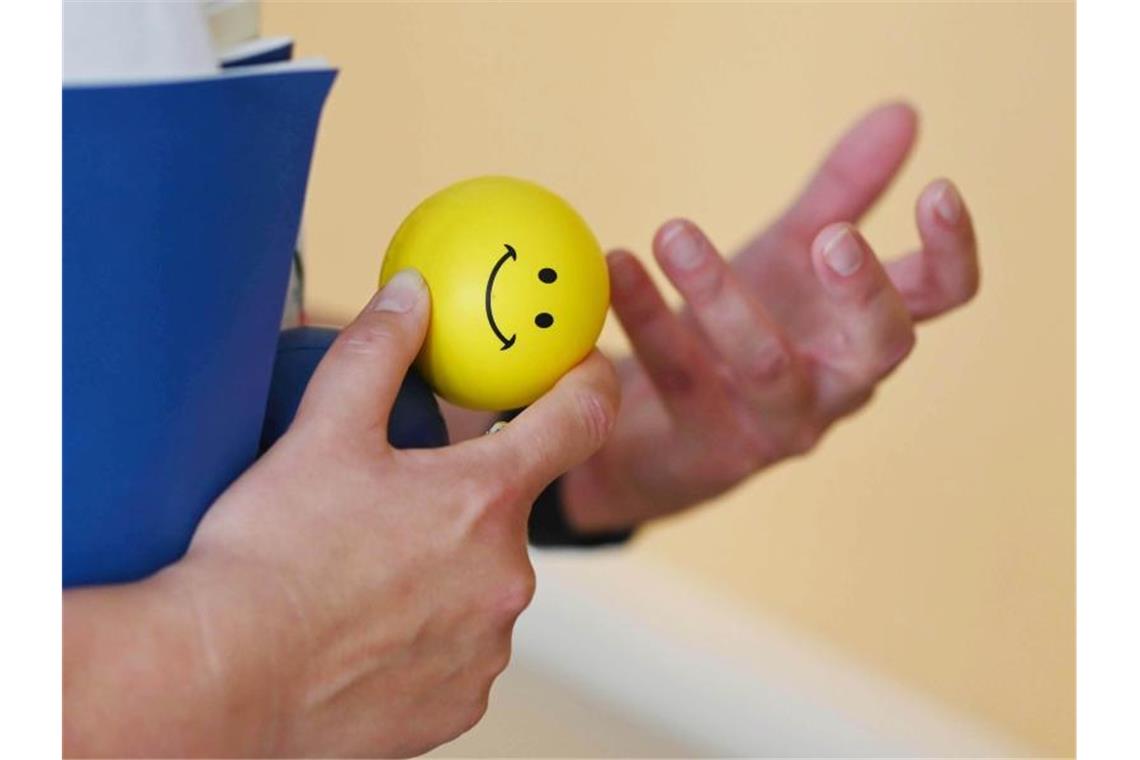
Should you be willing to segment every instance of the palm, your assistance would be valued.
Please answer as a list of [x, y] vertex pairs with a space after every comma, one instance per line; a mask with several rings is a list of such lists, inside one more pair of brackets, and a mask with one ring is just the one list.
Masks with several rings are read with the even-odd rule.
[[713, 253], [691, 272], [672, 265], [665, 232], [654, 243], [658, 260], [687, 301], [680, 315], [670, 315], [629, 253], [610, 254], [615, 278], [614, 307], [637, 352], [618, 363], [623, 389], [622, 407], [611, 438], [596, 456], [568, 475], [565, 486], [568, 508], [585, 526], [620, 527], [699, 503], [778, 460], [810, 449], [831, 423], [866, 402], [878, 381], [903, 359], [913, 344], [912, 321], [931, 317], [969, 299], [978, 282], [972, 232], [965, 213], [957, 224], [941, 223], [933, 215], [937, 182], [920, 199], [917, 214], [923, 249], [883, 268], [871, 254], [861, 271], [845, 280], [823, 268], [820, 250], [839, 222], [854, 222], [876, 200], [896, 173], [914, 140], [914, 113], [907, 106], [893, 105], [873, 111], [838, 143], [803, 193], [776, 222], [757, 236], [724, 267], [705, 238], [700, 244]]
[[[613, 470], [624, 473], [633, 491], [648, 496], [657, 505], [686, 505], [715, 495], [755, 469], [780, 459], [782, 430], [748, 413], [749, 399], [740, 393], [721, 357], [702, 343], [702, 352], [723, 381], [718, 389], [722, 404], [716, 419], [676, 420], [667, 409], [643, 365], [630, 355], [617, 362], [622, 385], [622, 407], [609, 444], [587, 466], [599, 466], [608, 457], [621, 458]], [[809, 361], [815, 374], [834, 374], [827, 361], [829, 328], [833, 321], [831, 306], [819, 288], [807, 259], [810, 240], [784, 241], [785, 248], [777, 245], [773, 236], [761, 236], [736, 256], [735, 263], [747, 261], [757, 274], [749, 289], [784, 330], [792, 349]], [[724, 440], [749, 440], [747, 451], [725, 452]], [[835, 382], [818, 382], [820, 388], [836, 387]], [[845, 399], [847, 408], [854, 409], [854, 399]], [[691, 324], [692, 318], [685, 308], [683, 319]], [[805, 449], [814, 441], [804, 441], [799, 445]]]
[[780, 239], [773, 235], [760, 237], [737, 256], [740, 267], [746, 262], [752, 273], [747, 282], [751, 291], [777, 323], [781, 325], [787, 337], [801, 350], [824, 345], [829, 326], [834, 322], [832, 305], [820, 288], [818, 282], [811, 269], [809, 255], [811, 238], [791, 237]]

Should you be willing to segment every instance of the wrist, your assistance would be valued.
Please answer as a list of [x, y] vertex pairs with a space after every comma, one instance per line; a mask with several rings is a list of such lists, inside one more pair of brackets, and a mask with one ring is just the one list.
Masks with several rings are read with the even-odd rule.
[[218, 745], [214, 752], [249, 756], [277, 754], [284, 739], [282, 731], [287, 722], [296, 665], [304, 661], [292, 608], [281, 598], [280, 585], [269, 569], [227, 555], [191, 551], [185, 558], [153, 578], [157, 590], [181, 609], [180, 623], [189, 639], [187, 664], [192, 666], [203, 691], [210, 734]]
[[145, 580], [127, 584], [78, 588], [64, 593], [64, 755], [173, 755], [257, 755], [273, 752], [281, 681], [274, 662], [283, 660], [278, 637], [259, 636], [256, 620], [265, 608], [243, 599], [245, 582], [232, 576], [206, 557], [189, 556]]

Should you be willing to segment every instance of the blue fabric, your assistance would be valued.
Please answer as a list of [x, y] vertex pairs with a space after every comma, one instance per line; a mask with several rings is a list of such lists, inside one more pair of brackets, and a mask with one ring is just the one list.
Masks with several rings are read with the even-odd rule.
[[319, 115], [335, 71], [283, 69], [163, 84], [64, 88], [63, 97], [63, 579], [65, 586], [136, 580], [181, 557], [207, 505], [256, 457], [290, 268]]
[[[329, 328], [303, 327], [284, 331], [280, 336], [261, 440], [261, 450], [268, 450], [288, 428], [294, 417], [310, 378], [327, 350], [337, 336], [337, 331]], [[434, 393], [413, 367], [405, 377], [389, 417], [388, 440], [396, 448], [429, 448], [445, 446], [449, 441], [448, 432]], [[593, 547], [625, 543], [632, 536], [632, 530], [585, 534], [576, 532], [565, 519], [561, 497], [561, 479], [557, 479], [542, 491], [531, 510], [528, 525], [529, 539], [533, 545], [548, 547]], [[521, 409], [503, 415], [508, 420], [517, 415]]]
[[[338, 334], [336, 330], [326, 328], [302, 327], [284, 331], [280, 336], [261, 440], [261, 450], [266, 450], [285, 432], [295, 415], [309, 379], [327, 350]], [[405, 377], [389, 417], [388, 440], [396, 448], [431, 448], [448, 445], [448, 435], [446, 425], [433, 392], [413, 367]]]

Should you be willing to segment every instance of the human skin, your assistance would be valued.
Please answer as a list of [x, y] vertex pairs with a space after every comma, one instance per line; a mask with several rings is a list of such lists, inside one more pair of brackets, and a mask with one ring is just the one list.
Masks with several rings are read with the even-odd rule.
[[695, 506], [783, 459], [810, 451], [830, 425], [868, 402], [876, 385], [914, 348], [914, 324], [967, 303], [979, 286], [973, 228], [961, 194], [945, 179], [928, 184], [915, 203], [921, 250], [883, 266], [853, 226], [889, 184], [915, 140], [916, 116], [908, 106], [894, 103], [871, 112], [837, 144], [799, 198], [770, 226], [727, 262], [692, 222], [673, 219], [654, 236], [654, 257], [687, 303], [679, 314], [669, 310], [637, 259], [622, 250], [609, 254], [615, 311], [636, 353], [617, 362], [623, 402], [614, 422], [618, 383], [597, 353], [566, 376], [555, 389], [494, 436], [471, 438], [491, 422], [486, 416], [446, 409], [453, 439], [471, 439], [443, 450], [403, 452], [388, 449], [383, 434], [388, 407], [423, 334], [424, 303], [400, 317], [366, 311], [344, 334], [312, 382], [295, 425], [210, 509], [185, 559], [143, 582], [64, 593], [64, 736], [67, 755], [415, 754], [458, 735], [481, 716], [492, 679], [507, 663], [511, 625], [533, 592], [533, 573], [524, 555], [526, 509], [543, 485], [560, 473], [569, 522], [584, 532], [625, 528]]
[[618, 384], [611, 365], [595, 352], [502, 432], [439, 449], [395, 450], [386, 443], [387, 417], [407, 368], [424, 338], [429, 297], [418, 273], [399, 274], [339, 337], [314, 375], [290, 430], [210, 507], [183, 559], [142, 582], [67, 591], [64, 595], [64, 753], [69, 756], [147, 756], [414, 755], [455, 737], [482, 717], [492, 681], [509, 661], [512, 626], [533, 595], [534, 574], [526, 553], [526, 521], [534, 497], [554, 478], [591, 455], [608, 435], [618, 404]]
[[[625, 529], [696, 506], [781, 461], [813, 450], [829, 426], [868, 403], [877, 385], [906, 358], [915, 345], [914, 324], [938, 316], [969, 301], [979, 288], [979, 272], [973, 226], [961, 194], [948, 179], [933, 180], [918, 196], [914, 212], [920, 248], [884, 266], [854, 226], [894, 179], [916, 138], [917, 114], [907, 104], [891, 103], [870, 111], [837, 142], [802, 192], [778, 218], [727, 261], [694, 223], [679, 218], [663, 224], [653, 239], [653, 257], [685, 301], [680, 313], [671, 311], [637, 258], [622, 249], [608, 254], [613, 309], [635, 352], [617, 361], [623, 401], [612, 435], [598, 453], [562, 478], [562, 499], [568, 523], [584, 533]], [[451, 407], [445, 409], [456, 438], [484, 429], [488, 420]]]

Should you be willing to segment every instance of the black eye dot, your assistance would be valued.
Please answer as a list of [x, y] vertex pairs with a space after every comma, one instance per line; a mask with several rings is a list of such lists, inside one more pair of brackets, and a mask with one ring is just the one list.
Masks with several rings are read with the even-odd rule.
[[557, 272], [551, 268], [542, 268], [538, 274], [540, 281], [549, 284], [555, 282], [557, 278]]
[[554, 319], [552, 315], [543, 311], [535, 316], [534, 321], [537, 326], [544, 329], [552, 326]]

